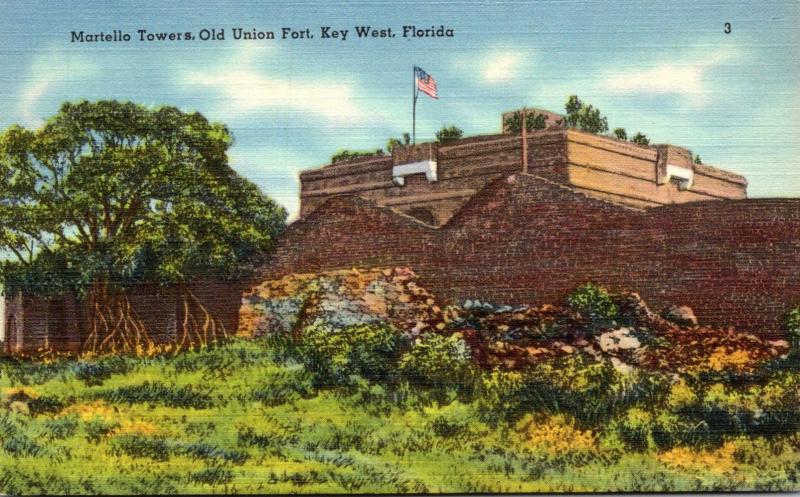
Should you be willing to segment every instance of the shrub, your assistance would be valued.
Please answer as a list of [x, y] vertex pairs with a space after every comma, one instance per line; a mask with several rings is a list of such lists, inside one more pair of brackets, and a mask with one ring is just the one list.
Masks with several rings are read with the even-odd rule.
[[617, 414], [640, 402], [653, 401], [666, 393], [666, 380], [660, 375], [636, 371], [629, 373], [619, 372], [608, 362], [596, 362], [581, 355], [573, 355], [548, 363], [539, 364], [517, 373], [499, 372], [484, 378], [482, 401], [486, 411], [484, 415], [499, 419], [512, 420], [527, 412], [540, 412], [551, 415], [567, 414], [583, 426], [600, 427]]
[[407, 338], [392, 326], [380, 323], [354, 325], [339, 329], [332, 329], [320, 324], [313, 325], [305, 329], [302, 335], [299, 350], [300, 357], [308, 370], [315, 374], [318, 384], [344, 384], [348, 382], [351, 375], [358, 375], [371, 380], [387, 380], [394, 370], [394, 365], [407, 344]]
[[650, 141], [648, 137], [644, 134], [640, 132], [637, 132], [630, 140], [631, 142], [636, 144], [645, 146], [649, 145]]
[[623, 140], [627, 140], [627, 133], [625, 129], [620, 127], [621, 128], [614, 128], [613, 132], [616, 138]]
[[791, 345], [791, 350], [793, 355], [800, 355], [800, 305], [787, 314], [784, 325], [789, 337]]
[[521, 394], [526, 385], [525, 378], [522, 373], [515, 371], [508, 371], [494, 370], [483, 375], [480, 389], [481, 393], [479, 402], [482, 408], [480, 413], [488, 421], [501, 421], [518, 418], [520, 415], [519, 410], [522, 406], [520, 399]]
[[[547, 116], [543, 114], [538, 114], [532, 110], [526, 112], [525, 122], [526, 126], [526, 131], [530, 131], [544, 129], [547, 127]], [[520, 133], [522, 129], [521, 124], [521, 112], [517, 112], [506, 119], [504, 123], [509, 133]]]
[[602, 287], [592, 283], [588, 283], [573, 291], [569, 296], [567, 300], [568, 305], [574, 311], [583, 319], [587, 320], [593, 332], [613, 325], [619, 313], [618, 307], [613, 301], [609, 293]]
[[430, 387], [453, 387], [461, 389], [470, 384], [472, 380], [472, 366], [470, 350], [467, 344], [458, 333], [447, 337], [437, 334], [429, 333], [415, 340], [413, 346], [400, 360], [399, 369], [412, 384]]
[[463, 131], [459, 128], [455, 126], [450, 126], [441, 128], [440, 130], [436, 132], [436, 142], [442, 144], [454, 141], [461, 139], [463, 135]]
[[364, 157], [375, 155], [381, 156], [384, 155], [384, 151], [382, 149], [378, 149], [374, 151], [351, 151], [346, 149], [342, 149], [336, 153], [331, 157], [331, 163], [334, 163], [348, 161]]

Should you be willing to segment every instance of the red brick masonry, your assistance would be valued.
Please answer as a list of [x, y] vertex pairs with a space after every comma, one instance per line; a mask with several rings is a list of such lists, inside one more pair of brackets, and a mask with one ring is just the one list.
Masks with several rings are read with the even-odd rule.
[[357, 197], [333, 197], [287, 229], [269, 263], [260, 271], [259, 279], [276, 277], [293, 272], [312, 272], [342, 268], [404, 265], [412, 268], [421, 276], [421, 283], [443, 299], [475, 298], [501, 303], [559, 303], [575, 287], [591, 280], [614, 290], [638, 291], [656, 310], [670, 304], [690, 305], [701, 322], [762, 334], [778, 333], [785, 313], [800, 303], [800, 199], [755, 199], [703, 201], [662, 206], [641, 210], [587, 196], [572, 187], [560, 185], [540, 176], [517, 174], [495, 180], [464, 204], [443, 227], [434, 227]]

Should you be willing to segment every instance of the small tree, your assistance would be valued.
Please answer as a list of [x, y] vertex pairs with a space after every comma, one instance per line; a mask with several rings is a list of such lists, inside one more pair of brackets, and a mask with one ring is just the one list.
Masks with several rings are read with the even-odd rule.
[[436, 141], [441, 144], [450, 142], [455, 141], [461, 139], [463, 135], [463, 131], [459, 128], [455, 126], [451, 126], [445, 127], [436, 132]]
[[617, 138], [623, 140], [627, 140], [627, 133], [625, 129], [620, 127], [621, 128], [615, 128], [613, 132], [616, 137]]
[[694, 157], [694, 163], [697, 164], [703, 164], [703, 163], [699, 154], [696, 154]]
[[571, 127], [577, 128], [588, 132], [598, 134], [608, 132], [608, 125], [607, 118], [601, 115], [600, 110], [595, 108], [591, 105], [587, 105], [583, 102], [575, 95], [571, 95], [565, 105], [565, 109], [567, 113], [566, 120], [567, 124]]
[[630, 141], [636, 144], [645, 146], [649, 145], [650, 141], [648, 137], [644, 134], [640, 132], [638, 132], [633, 136]]
[[400, 139], [394, 137], [390, 137], [387, 142], [386, 149], [391, 153], [397, 147], [403, 146], [407, 146], [411, 143], [411, 138], [409, 133], [403, 133], [402, 138]]
[[[538, 114], [534, 111], [528, 111], [528, 112], [525, 118], [526, 130], [530, 131], [547, 128], [547, 116], [543, 114]], [[506, 119], [504, 124], [510, 133], [521, 133], [521, 113], [515, 113]]]

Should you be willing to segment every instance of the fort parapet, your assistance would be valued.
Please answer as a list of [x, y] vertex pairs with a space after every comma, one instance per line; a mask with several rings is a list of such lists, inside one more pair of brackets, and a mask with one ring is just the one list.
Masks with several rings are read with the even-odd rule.
[[[708, 200], [746, 198], [747, 180], [742, 176], [703, 164], [694, 164], [690, 150], [672, 145], [642, 146], [625, 141], [557, 126], [527, 133], [527, 165], [523, 154], [523, 137], [521, 133], [478, 136], [443, 144], [429, 143], [395, 148], [390, 155], [376, 155], [345, 162], [339, 162], [301, 172], [300, 216], [306, 216], [329, 198], [341, 195], [357, 195], [435, 226], [442, 226], [473, 196], [492, 180], [522, 171], [527, 166], [527, 172], [573, 188], [590, 196], [642, 209], [669, 204]], [[511, 113], [505, 113], [503, 123]]]

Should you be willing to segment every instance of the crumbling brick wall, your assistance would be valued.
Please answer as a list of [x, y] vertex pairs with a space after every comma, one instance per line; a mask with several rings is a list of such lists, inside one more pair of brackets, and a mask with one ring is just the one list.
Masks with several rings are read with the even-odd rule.
[[420, 276], [423, 284], [444, 299], [478, 298], [497, 302], [542, 304], [562, 301], [574, 287], [591, 280], [617, 290], [636, 290], [657, 309], [672, 304], [690, 305], [702, 322], [759, 333], [777, 333], [784, 314], [800, 301], [800, 200], [732, 200], [681, 204], [641, 210], [594, 198], [540, 177], [519, 175], [497, 180], [471, 199], [444, 227], [434, 229], [358, 198], [334, 198], [288, 228], [271, 260], [258, 275], [264, 279], [292, 272], [307, 272], [355, 267], [410, 265]]

